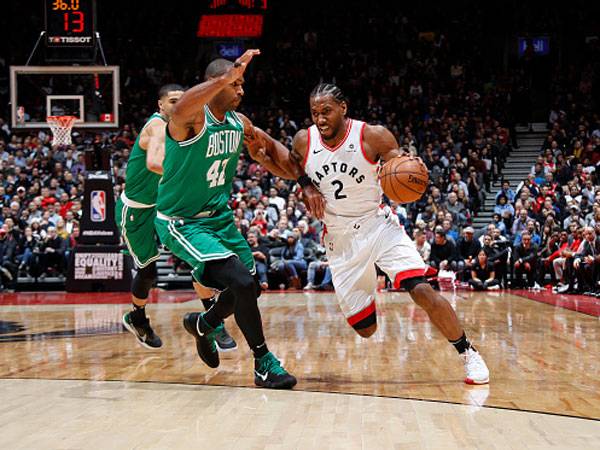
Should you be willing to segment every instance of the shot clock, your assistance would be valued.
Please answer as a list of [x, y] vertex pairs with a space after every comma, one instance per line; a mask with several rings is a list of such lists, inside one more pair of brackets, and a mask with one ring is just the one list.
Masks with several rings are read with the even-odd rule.
[[95, 0], [45, 0], [45, 17], [46, 45], [53, 47], [89, 47], [94, 46], [95, 26]]

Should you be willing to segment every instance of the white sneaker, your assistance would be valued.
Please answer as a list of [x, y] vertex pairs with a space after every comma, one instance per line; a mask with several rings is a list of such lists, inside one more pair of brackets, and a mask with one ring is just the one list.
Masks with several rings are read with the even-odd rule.
[[564, 286], [559, 286], [556, 291], [558, 293], [562, 293], [566, 292], [569, 288], [569, 286], [567, 285], [562, 285]]
[[490, 286], [486, 289], [491, 290], [496, 290], [500, 289], [500, 286], [498, 285], [494, 285]]
[[544, 289], [536, 282], [535, 281], [533, 288], [534, 290], [538, 290], [539, 291]]
[[310, 290], [315, 288], [315, 286], [311, 283], [310, 282], [302, 289], [305, 290]]
[[466, 375], [464, 382], [472, 385], [487, 384], [489, 381], [489, 371], [483, 359], [479, 353], [472, 348], [469, 348], [459, 356], [463, 359]]

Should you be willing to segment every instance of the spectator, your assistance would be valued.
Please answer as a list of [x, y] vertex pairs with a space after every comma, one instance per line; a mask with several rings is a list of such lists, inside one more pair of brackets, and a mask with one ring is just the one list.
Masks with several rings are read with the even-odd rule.
[[453, 222], [451, 213], [447, 213], [444, 220], [442, 222], [442, 227], [448, 239], [452, 241], [455, 245], [458, 240], [459, 236], [458, 226], [457, 228]]
[[600, 240], [596, 235], [594, 228], [590, 227], [585, 227], [583, 232], [584, 238], [574, 256], [573, 265], [577, 279], [577, 286], [574, 290], [574, 293], [583, 293], [586, 295], [595, 295], [599, 292], [598, 287], [598, 269], [600, 262]]
[[475, 261], [471, 268], [471, 278], [469, 281], [469, 285], [475, 290], [499, 289], [499, 282], [495, 277], [495, 273], [493, 265], [489, 260], [485, 250], [481, 249], [478, 253]]
[[17, 269], [14, 263], [17, 245], [13, 236], [6, 230], [4, 225], [0, 230], [0, 269], [1, 285], [0, 287], [2, 290], [7, 289], [14, 290], [14, 283], [17, 273]]
[[43, 278], [49, 275], [55, 275], [60, 277], [64, 276], [66, 242], [61, 238], [58, 235], [55, 227], [49, 226], [47, 232], [47, 237], [43, 240], [40, 251], [41, 251], [39, 261], [42, 272], [40, 276]]
[[500, 189], [496, 195], [496, 201], [498, 204], [498, 198], [503, 195], [507, 199], [507, 203], [512, 203], [515, 199], [516, 196], [514, 191], [510, 188], [510, 182], [506, 180], [505, 179], [502, 183], [502, 188]]
[[456, 245], [447, 239], [445, 231], [441, 228], [436, 228], [434, 242], [431, 246], [430, 262], [430, 266], [439, 270], [448, 270], [457, 271], [458, 267], [457, 262]]
[[264, 210], [260, 209], [255, 210], [255, 215], [254, 219], [250, 222], [250, 226], [255, 227], [259, 230], [261, 235], [264, 236], [267, 234], [268, 230], [268, 224], [265, 218], [264, 214]]
[[496, 197], [497, 204], [494, 209], [494, 213], [503, 216], [507, 211], [513, 217], [515, 212], [513, 206], [508, 202], [508, 198], [505, 194], [501, 194]]
[[285, 209], [286, 204], [285, 199], [279, 196], [279, 192], [277, 188], [273, 187], [271, 187], [269, 191], [269, 205], [275, 205], [280, 213], [284, 211]]
[[535, 270], [537, 266], [537, 247], [531, 244], [531, 236], [528, 232], [524, 232], [521, 237], [522, 243], [515, 247], [513, 259], [514, 273], [511, 287], [516, 288], [523, 288], [523, 276], [525, 273], [527, 280], [525, 286], [530, 288], [534, 287], [535, 279]]
[[257, 234], [253, 231], [249, 231], [247, 234], [247, 240], [253, 254], [260, 285], [263, 290], [268, 289], [267, 273], [269, 265], [269, 249], [266, 245], [259, 242]]
[[577, 205], [573, 205], [569, 208], [570, 214], [568, 217], [564, 219], [563, 223], [563, 227], [565, 228], [569, 228], [571, 223], [576, 223], [578, 227], [583, 227], [586, 225], [584, 220], [579, 216], [580, 209]]
[[521, 209], [518, 214], [518, 218], [513, 224], [511, 231], [513, 238], [513, 244], [515, 239], [521, 235], [525, 230], [526, 232], [527, 223], [529, 219], [528, 212], [526, 209]]
[[[307, 277], [307, 284], [304, 288], [304, 290], [308, 290], [312, 289], [319, 290], [333, 290], [332, 276], [326, 256], [324, 254], [319, 260], [311, 261], [308, 266]], [[322, 278], [319, 284], [316, 283], [316, 279], [318, 273], [322, 273]]]
[[413, 233], [413, 238], [415, 242], [417, 250], [423, 259], [424, 262], [427, 263], [429, 262], [431, 250], [431, 246], [428, 241], [425, 233], [422, 229], [416, 228]]
[[489, 260], [494, 266], [496, 278], [500, 281], [502, 287], [508, 287], [508, 279], [509, 269], [508, 261], [511, 259], [512, 251], [509, 240], [501, 234], [499, 229], [495, 228], [490, 235], [491, 239], [489, 246], [490, 247], [485, 250], [489, 252], [488, 255]]
[[502, 219], [502, 215], [497, 213], [493, 213], [495, 214], [492, 217], [492, 225], [500, 230], [501, 234], [506, 234], [506, 226], [503, 220]]
[[301, 288], [300, 273], [307, 269], [307, 263], [304, 257], [304, 247], [293, 232], [287, 232], [286, 245], [282, 253], [282, 260], [279, 265], [279, 270], [286, 278], [291, 288], [297, 289]]
[[457, 265], [458, 271], [464, 271], [464, 281], [468, 280], [470, 273], [472, 270], [481, 249], [481, 246], [478, 240], [474, 238], [474, 229], [470, 226], [463, 229], [463, 236], [459, 239], [457, 244], [458, 258]]
[[31, 266], [34, 261], [34, 253], [39, 253], [39, 237], [33, 235], [32, 228], [30, 227], [26, 227], [23, 235], [18, 243], [17, 250], [18, 253], [17, 258], [19, 265], [18, 269], [25, 272], [25, 274], [29, 275]]
[[[531, 237], [531, 243], [536, 246], [540, 247], [542, 243], [540, 234], [538, 233], [536, 228], [537, 224], [535, 220], [529, 218], [526, 223], [526, 227], [524, 231], [528, 233]], [[514, 238], [513, 245], [516, 246], [520, 245], [523, 233], [518, 233]]]
[[570, 290], [574, 290], [574, 276], [568, 276], [572, 270], [572, 262], [574, 256], [578, 250], [581, 243], [581, 233], [574, 222], [573, 224], [573, 228], [567, 242], [568, 245], [561, 245], [560, 254], [553, 261], [553, 266], [555, 273], [555, 278], [560, 281], [557, 287], [557, 293], [565, 293]]
[[558, 255], [563, 243], [566, 248], [568, 235], [564, 232], [559, 233], [554, 230], [540, 252], [538, 261], [537, 280], [536, 280], [540, 286], [544, 286], [546, 275], [550, 275], [552, 284], [556, 284], [555, 274], [553, 268], [553, 261]]

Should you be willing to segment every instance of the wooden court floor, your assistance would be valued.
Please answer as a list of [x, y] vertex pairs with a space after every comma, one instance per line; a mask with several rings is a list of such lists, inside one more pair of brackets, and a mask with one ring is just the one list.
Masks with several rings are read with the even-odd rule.
[[129, 307], [127, 294], [13, 294], [0, 296], [0, 448], [199, 448], [206, 445], [224, 448], [600, 448], [600, 337], [597, 301], [540, 294], [446, 292], [469, 336], [485, 357], [491, 373], [489, 386], [465, 386], [462, 363], [452, 348], [405, 293], [381, 293], [377, 299], [379, 331], [369, 340], [362, 339], [344, 322], [333, 294], [323, 293], [265, 293], [260, 302], [269, 347], [300, 380], [294, 392], [277, 392], [253, 388], [251, 356], [233, 319], [226, 325], [238, 342], [239, 350], [221, 355], [221, 367], [210, 370], [197, 358], [193, 339], [181, 328], [182, 314], [200, 307], [191, 292], [155, 292], [147, 311], [165, 346], [154, 352], [138, 346], [131, 335], [122, 331], [120, 316]]

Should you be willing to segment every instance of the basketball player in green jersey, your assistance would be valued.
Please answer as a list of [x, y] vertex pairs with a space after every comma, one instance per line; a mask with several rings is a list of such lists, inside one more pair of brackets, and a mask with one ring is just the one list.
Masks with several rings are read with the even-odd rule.
[[[146, 348], [155, 349], [162, 346], [161, 340], [151, 327], [148, 319], [145, 314], [145, 308], [150, 290], [156, 278], [156, 264], [159, 254], [154, 226], [156, 211], [155, 207], [159, 180], [162, 173], [162, 163], [164, 156], [165, 134], [166, 125], [173, 106], [183, 94], [184, 89], [176, 84], [167, 84], [160, 89], [158, 102], [159, 112], [152, 114], [142, 129], [132, 149], [128, 162], [126, 177], [126, 187], [116, 205], [116, 220], [124, 240], [137, 268], [137, 273], [132, 283], [132, 311], [125, 313], [123, 317], [123, 324], [136, 338], [139, 343]], [[217, 345], [221, 351], [233, 350], [237, 345], [224, 329], [217, 337]], [[212, 305], [213, 291], [194, 282], [194, 287], [207, 309]]]
[[[259, 292], [253, 256], [248, 244], [236, 228], [228, 202], [240, 152], [245, 142], [251, 155], [276, 175], [288, 175], [276, 165], [278, 160], [288, 159], [289, 150], [253, 125], [246, 117], [235, 112], [243, 96], [244, 71], [253, 57], [259, 54], [259, 50], [249, 50], [234, 63], [220, 58], [208, 64], [205, 75], [206, 81], [187, 90], [174, 107], [167, 127], [163, 174], [158, 191], [156, 228], [162, 242], [176, 255], [187, 262], [193, 269], [194, 280], [223, 291], [218, 300], [206, 313], [189, 313], [184, 316], [184, 327], [195, 338], [198, 355], [209, 367], [216, 368], [220, 363], [215, 344], [215, 337], [223, 325], [223, 319], [233, 314], [255, 357], [255, 385], [271, 388], [292, 388], [297, 380], [282, 367], [279, 360], [268, 350], [263, 333], [261, 317], [257, 303]], [[314, 189], [310, 194], [320, 195]]]

